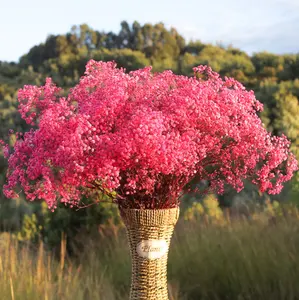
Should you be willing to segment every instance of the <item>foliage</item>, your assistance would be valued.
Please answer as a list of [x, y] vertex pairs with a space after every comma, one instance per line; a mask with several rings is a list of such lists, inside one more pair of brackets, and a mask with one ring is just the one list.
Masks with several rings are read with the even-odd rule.
[[210, 194], [203, 198], [202, 204], [201, 202], [194, 201], [190, 207], [185, 210], [184, 215], [184, 219], [190, 221], [199, 221], [203, 220], [206, 222], [210, 223], [210, 222], [214, 224], [219, 222], [222, 223], [224, 222], [224, 214], [222, 210], [219, 206], [219, 204], [218, 200], [216, 196], [212, 194]]
[[38, 224], [37, 218], [35, 214], [30, 215], [26, 214], [24, 217], [21, 231], [17, 233], [17, 239], [23, 241], [30, 241], [34, 242], [38, 241], [42, 227], [39, 225]]
[[197, 65], [209, 65], [214, 70], [222, 75], [229, 76], [234, 78], [239, 81], [243, 83], [249, 83], [249, 78], [255, 71], [254, 65], [251, 61], [249, 56], [245, 53], [231, 48], [226, 49], [211, 45], [206, 45], [195, 55], [186, 51], [182, 59], [182, 72], [188, 74], [189, 70], [193, 67]]
[[183, 217], [186, 221], [208, 225], [214, 225], [227, 226], [236, 222], [245, 220], [249, 222], [268, 224], [274, 222], [276, 223], [289, 218], [292, 219], [297, 219], [299, 216], [299, 210], [294, 204], [288, 203], [281, 203], [276, 200], [272, 201], [268, 198], [263, 204], [259, 204], [252, 201], [250, 204], [242, 203], [242, 199], [238, 199], [232, 207], [225, 209], [221, 209], [216, 195], [212, 194], [206, 196], [200, 201], [195, 201], [184, 210], [183, 211]]
[[106, 227], [115, 228], [115, 234], [122, 226], [117, 205], [106, 202], [100, 203], [96, 205], [90, 200], [83, 200], [86, 206], [84, 209], [71, 209], [62, 204], [53, 212], [49, 211], [45, 202], [40, 203], [33, 212], [28, 212], [23, 216], [21, 225], [16, 228], [14, 235], [17, 240], [22, 241], [29, 241], [32, 243], [37, 243], [42, 240], [45, 246], [56, 253], [64, 235], [66, 239], [69, 253], [73, 252], [77, 248], [82, 248], [81, 244], [75, 242], [77, 237], [83, 234], [89, 236], [99, 232], [105, 231]]

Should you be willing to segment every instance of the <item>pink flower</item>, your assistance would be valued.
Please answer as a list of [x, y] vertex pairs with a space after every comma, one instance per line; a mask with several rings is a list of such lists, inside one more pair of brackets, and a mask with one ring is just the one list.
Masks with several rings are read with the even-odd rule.
[[[210, 182], [210, 187], [222, 194], [225, 185], [230, 185], [239, 191], [243, 188], [243, 181], [248, 178], [260, 186], [261, 190], [271, 193], [281, 192], [283, 182], [289, 180], [297, 169], [297, 161], [289, 149], [290, 144], [285, 136], [275, 137], [266, 131], [257, 115], [257, 111], [262, 110], [262, 105], [255, 97], [253, 91], [248, 91], [238, 82], [231, 78], [220, 79], [220, 75], [205, 66], [194, 68], [195, 76], [191, 78], [175, 75], [170, 71], [154, 74], [147, 68], [126, 74], [123, 69], [117, 69], [115, 64], [111, 62], [106, 63], [90, 60], [87, 65], [85, 74], [77, 85], [71, 90], [66, 98], [60, 95], [60, 90], [48, 78], [44, 87], [26, 86], [19, 91], [18, 97], [20, 102], [19, 109], [22, 116], [28, 123], [37, 125], [38, 129], [25, 133], [22, 139], [18, 139], [11, 154], [6, 150], [9, 166], [7, 183], [4, 189], [7, 197], [14, 197], [16, 185], [20, 185], [29, 200], [44, 199], [53, 210], [59, 201], [77, 206], [82, 195], [92, 195], [93, 191], [99, 189], [106, 192], [113, 190], [117, 192], [119, 204], [123, 206], [157, 208], [176, 206], [181, 190], [194, 176]], [[197, 78], [199, 73], [206, 75], [205, 79]]]

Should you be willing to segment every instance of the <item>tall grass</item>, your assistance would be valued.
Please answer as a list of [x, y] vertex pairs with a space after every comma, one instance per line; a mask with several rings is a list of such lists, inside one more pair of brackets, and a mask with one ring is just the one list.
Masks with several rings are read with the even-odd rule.
[[7, 300], [22, 300], [37, 300], [78, 299], [115, 299], [110, 284], [104, 280], [104, 268], [100, 268], [96, 263], [83, 266], [80, 264], [74, 264], [68, 261], [65, 256], [65, 242], [63, 241], [61, 247], [61, 256], [59, 261], [53, 258], [50, 254], [45, 252], [42, 242], [37, 249], [13, 240], [8, 236], [0, 245], [0, 299]]
[[177, 230], [172, 251], [170, 257], [170, 279], [178, 282], [181, 294], [185, 299], [232, 300], [250, 299], [255, 300], [277, 299], [282, 300], [292, 300], [299, 299], [299, 287], [298, 283], [299, 269], [299, 224], [282, 222], [276, 225], [252, 224], [242, 222], [224, 227], [207, 227], [195, 228], [189, 224], [184, 226], [181, 230]]
[[[205, 225], [201, 223], [181, 220], [177, 226], [171, 246], [169, 261], [169, 288], [171, 300], [180, 299], [201, 300], [269, 300], [292, 300], [299, 299], [299, 224], [297, 220], [281, 220], [277, 224], [240, 222], [233, 222], [229, 225]], [[125, 234], [122, 230], [116, 234], [102, 234], [92, 238], [84, 239], [84, 247], [76, 250], [76, 255], [70, 259], [65, 252], [65, 241], [61, 246], [61, 256], [59, 260], [55, 259], [44, 248], [41, 243], [37, 248], [17, 242], [8, 236], [0, 242], [0, 299], [27, 300], [43, 299], [48, 300], [64, 299], [81, 300], [96, 299], [113, 300], [128, 299], [130, 280], [130, 259]]]

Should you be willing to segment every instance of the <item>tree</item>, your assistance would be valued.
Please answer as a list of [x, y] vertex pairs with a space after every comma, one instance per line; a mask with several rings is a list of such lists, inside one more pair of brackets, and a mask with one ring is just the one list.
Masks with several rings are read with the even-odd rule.
[[142, 52], [138, 51], [134, 51], [130, 49], [113, 49], [111, 50], [105, 50], [97, 51], [93, 53], [93, 57], [95, 60], [110, 61], [115, 61], [119, 67], [123, 67], [128, 71], [132, 71], [149, 65], [150, 63], [149, 61]]
[[209, 45], [205, 45], [203, 48], [202, 45], [198, 43], [196, 44], [192, 43], [185, 48], [189, 50], [186, 51], [182, 59], [181, 66], [181, 70], [183, 74], [186, 74], [186, 69], [191, 70], [189, 69], [197, 65], [202, 64], [211, 66], [214, 70], [225, 76], [229, 76], [234, 78], [244, 83], [249, 83], [249, 78], [251, 77], [255, 70], [249, 56], [243, 52], [239, 51], [235, 49], [225, 49], [217, 46]]
[[278, 55], [273, 54], [266, 52], [262, 52], [253, 55], [251, 60], [254, 65], [256, 69], [258, 79], [260, 80], [266, 78], [272, 78], [276, 80], [277, 80], [278, 73], [282, 71], [283, 69], [283, 57]]

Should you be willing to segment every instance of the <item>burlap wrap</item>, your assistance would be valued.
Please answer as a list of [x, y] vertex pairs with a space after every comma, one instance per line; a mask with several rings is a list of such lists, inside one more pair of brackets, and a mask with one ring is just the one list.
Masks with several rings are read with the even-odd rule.
[[[127, 234], [129, 242], [132, 261], [132, 274], [130, 296], [130, 300], [168, 300], [167, 277], [167, 264], [169, 244], [173, 233], [174, 227], [178, 219], [179, 213], [179, 208], [173, 208], [169, 209], [148, 210], [134, 209], [125, 209], [121, 210], [121, 215], [127, 230]], [[152, 240], [166, 241], [167, 245], [166, 253], [162, 257], [155, 259], [149, 259], [140, 256], [137, 251], [137, 247], [140, 242]]]

